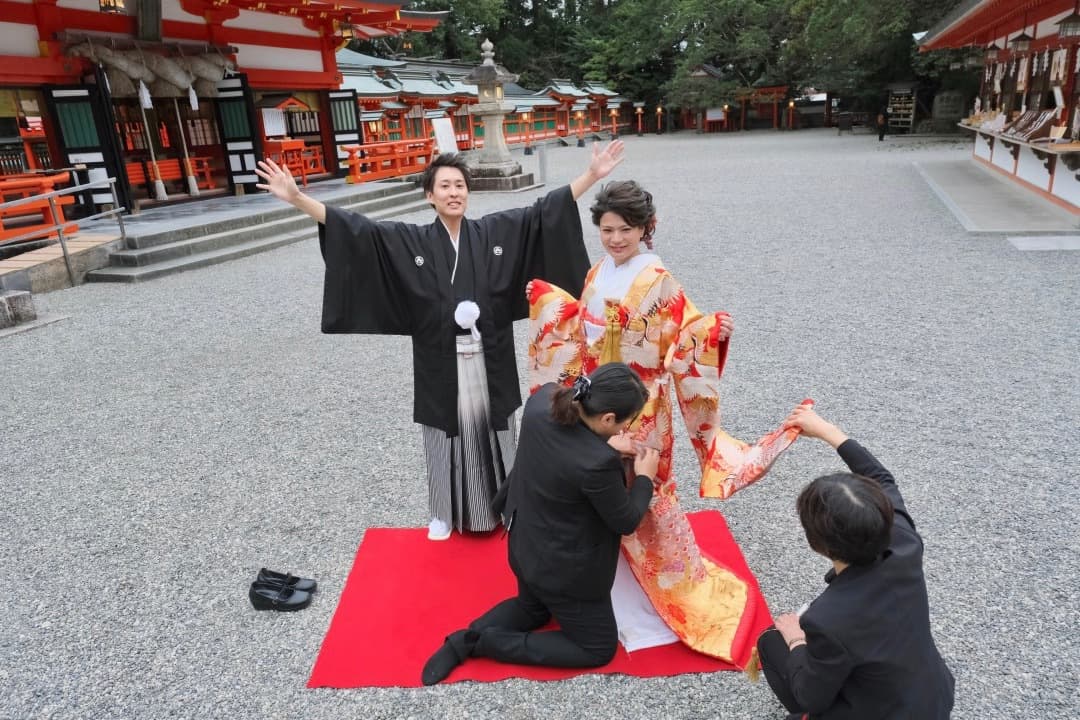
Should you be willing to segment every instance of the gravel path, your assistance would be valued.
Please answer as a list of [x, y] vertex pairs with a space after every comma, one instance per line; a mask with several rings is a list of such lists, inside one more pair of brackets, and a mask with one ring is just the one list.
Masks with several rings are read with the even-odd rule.
[[[70, 316], [59, 323], [0, 339], [0, 447], [3, 628], [0, 650], [1, 718], [499, 718], [783, 718], [767, 687], [733, 672], [647, 680], [593, 675], [565, 682], [464, 683], [427, 689], [305, 690], [306, 681], [365, 527], [426, 525], [426, 495], [418, 430], [410, 423], [411, 373], [407, 339], [319, 334], [321, 259], [308, 243], [139, 285], [88, 285], [35, 298], [40, 312]], [[724, 384], [726, 428], [747, 439], [769, 429], [803, 396], [868, 446], [895, 473], [926, 543], [926, 566], [936, 640], [958, 679], [957, 719], [1055, 718], [1075, 715], [1079, 654], [1077, 424], [1080, 413], [1080, 252], [1018, 252], [1002, 237], [968, 236], [921, 180], [912, 162], [966, 156], [965, 143], [878, 142], [870, 135], [759, 132], [721, 136], [682, 134], [627, 139], [629, 157], [615, 177], [637, 179], [655, 194], [660, 215], [657, 249], [700, 309], [728, 309], [737, 323]], [[794, 513], [794, 496], [807, 480], [841, 463], [823, 443], [798, 442], [766, 480], [725, 503], [697, 499], [691, 453], [683, 437], [676, 461], [687, 509], [722, 507], [775, 612], [792, 610], [819, 593], [827, 563], [807, 548]], [[261, 564], [317, 576], [322, 588], [311, 608], [296, 614], [255, 613], [247, 603], [247, 583]], [[569, 181], [586, 163], [586, 149], [547, 149], [551, 183]], [[473, 196], [471, 214], [532, 201], [532, 193]], [[589, 251], [598, 258], [598, 236], [585, 218]]]

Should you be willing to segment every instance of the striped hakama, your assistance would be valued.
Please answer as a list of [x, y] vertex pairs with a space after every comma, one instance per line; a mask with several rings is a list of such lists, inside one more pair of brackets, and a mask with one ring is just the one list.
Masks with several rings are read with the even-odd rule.
[[480, 341], [466, 335], [457, 337], [457, 362], [459, 435], [449, 438], [445, 430], [421, 424], [428, 478], [430, 516], [446, 523], [459, 531], [485, 532], [494, 529], [498, 523], [498, 516], [489, 508], [492, 498], [505, 481], [512, 466], [516, 445], [516, 415], [510, 414], [507, 430], [497, 431], [492, 428], [484, 355]]

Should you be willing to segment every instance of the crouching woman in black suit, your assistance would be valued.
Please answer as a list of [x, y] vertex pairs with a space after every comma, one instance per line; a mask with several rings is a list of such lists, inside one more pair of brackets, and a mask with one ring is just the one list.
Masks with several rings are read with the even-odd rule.
[[797, 508], [810, 548], [833, 561], [833, 568], [825, 577], [828, 586], [800, 616], [789, 614], [777, 617], [775, 626], [762, 634], [757, 644], [764, 674], [776, 695], [791, 714], [788, 718], [884, 720], [943, 720], [949, 717], [954, 701], [954, 678], [937, 650], [931, 633], [927, 592], [922, 565], [923, 545], [892, 476], [867, 450], [807, 407], [799, 407], [785, 423], [801, 429], [803, 436], [822, 439], [836, 449], [851, 471], [816, 478], [798, 495]]
[[[552, 383], [541, 387], [525, 404], [517, 454], [504, 496], [495, 499], [509, 534], [509, 563], [518, 581], [518, 596], [501, 602], [464, 629], [451, 634], [423, 668], [422, 682], [428, 686], [439, 682], [468, 657], [485, 657], [508, 663], [562, 667], [594, 667], [610, 663], [617, 649], [617, 629], [610, 597], [622, 536], [634, 532], [649, 506], [659, 459], [657, 450], [641, 449], [634, 459], [635, 476], [628, 488], [620, 451], [631, 452], [619, 436], [643, 408], [649, 394], [639, 377], [624, 363], [611, 363], [598, 367], [590, 376], [578, 378], [572, 389]], [[560, 630], [534, 632], [554, 617]]]

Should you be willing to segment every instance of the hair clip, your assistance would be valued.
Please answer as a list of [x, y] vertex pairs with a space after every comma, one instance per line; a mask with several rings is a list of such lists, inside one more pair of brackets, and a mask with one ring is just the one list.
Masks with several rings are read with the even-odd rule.
[[589, 397], [591, 390], [591, 381], [587, 376], [581, 375], [574, 382], [572, 400], [577, 401], [585, 400]]

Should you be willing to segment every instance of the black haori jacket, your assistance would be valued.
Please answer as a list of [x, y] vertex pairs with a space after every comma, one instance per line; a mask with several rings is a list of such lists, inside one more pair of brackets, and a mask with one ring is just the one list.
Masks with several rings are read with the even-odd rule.
[[408, 335], [412, 337], [414, 376], [414, 422], [442, 429], [451, 437], [458, 434], [457, 403], [456, 335], [462, 332], [453, 318], [459, 300], [473, 300], [481, 308], [477, 327], [482, 335], [493, 428], [506, 430], [508, 417], [521, 403], [511, 322], [529, 316], [525, 288], [529, 280], [540, 277], [578, 296], [589, 266], [578, 208], [568, 185], [554, 190], [529, 207], [491, 213], [477, 220], [463, 219], [459, 241], [460, 253], [455, 280], [451, 284], [454, 256], [448, 232], [440, 220], [425, 226], [396, 222], [376, 222], [354, 213], [327, 206], [326, 224], [319, 226], [320, 245], [326, 267], [322, 321], [322, 332]]

